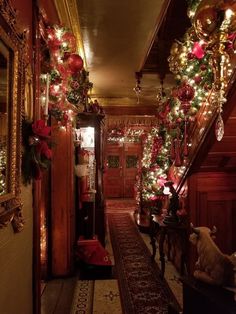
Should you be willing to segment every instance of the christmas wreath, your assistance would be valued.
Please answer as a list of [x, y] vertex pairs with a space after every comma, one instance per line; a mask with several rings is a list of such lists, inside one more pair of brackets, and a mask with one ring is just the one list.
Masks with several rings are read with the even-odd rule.
[[51, 127], [47, 126], [44, 120], [38, 120], [34, 122], [26, 120], [24, 120], [22, 126], [23, 151], [22, 160], [22, 171], [23, 183], [26, 185], [31, 182], [32, 179], [40, 180], [42, 177], [42, 171], [49, 168], [51, 160], [52, 154], [51, 147], [51, 141], [50, 137]]

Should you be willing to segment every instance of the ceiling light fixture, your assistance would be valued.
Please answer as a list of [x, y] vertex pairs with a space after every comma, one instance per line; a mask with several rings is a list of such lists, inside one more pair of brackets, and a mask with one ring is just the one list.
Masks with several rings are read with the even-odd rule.
[[160, 78], [160, 88], [158, 88], [157, 94], [156, 98], [158, 103], [162, 101], [164, 97], [165, 99], [166, 95], [164, 88], [164, 78]]
[[135, 72], [136, 84], [136, 85], [133, 89], [136, 94], [137, 98], [137, 104], [139, 104], [141, 91], [141, 88], [140, 83], [141, 85], [142, 72]]

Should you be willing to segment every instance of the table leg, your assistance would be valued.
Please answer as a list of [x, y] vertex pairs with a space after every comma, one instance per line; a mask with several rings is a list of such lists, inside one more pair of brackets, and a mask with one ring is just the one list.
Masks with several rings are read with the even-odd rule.
[[188, 239], [188, 235], [186, 230], [184, 230], [183, 232], [182, 230], [181, 237], [182, 250], [181, 255], [181, 272], [180, 272], [182, 276], [185, 274], [185, 269], [187, 273], [186, 262], [187, 246], [187, 240], [185, 239]]
[[161, 229], [160, 233], [159, 244], [159, 252], [161, 264], [161, 278], [164, 278], [165, 268], [165, 258], [164, 247], [164, 243], [166, 232], [165, 234], [165, 229], [163, 229], [165, 228]]
[[155, 260], [156, 252], [156, 240], [157, 228], [156, 228], [154, 223], [151, 220], [150, 225], [150, 243], [152, 247], [152, 257], [151, 255], [152, 260]]

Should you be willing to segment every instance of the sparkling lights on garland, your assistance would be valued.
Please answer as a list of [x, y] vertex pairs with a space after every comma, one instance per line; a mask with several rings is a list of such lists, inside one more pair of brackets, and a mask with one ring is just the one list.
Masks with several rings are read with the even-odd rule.
[[141, 161], [141, 166], [139, 171], [140, 177], [136, 185], [136, 190], [139, 191], [136, 199], [139, 204], [141, 196], [142, 201], [153, 201], [157, 200], [159, 196], [163, 195], [164, 184], [167, 178], [168, 172], [171, 162], [168, 152], [171, 144], [169, 135], [161, 129], [157, 128], [152, 128], [150, 132], [143, 134], [143, 157]]
[[[224, 129], [223, 121], [221, 115], [223, 109], [223, 105], [226, 100], [225, 96], [226, 88], [232, 73], [232, 67], [230, 61], [230, 55], [236, 51], [236, 17], [234, 2], [201, 0], [188, 0], [188, 12], [192, 25], [187, 31], [181, 41], [177, 40], [172, 45], [169, 58], [168, 58], [170, 69], [176, 76], [176, 85], [168, 96], [158, 98], [157, 118], [160, 128], [165, 135], [163, 142], [154, 160], [152, 154], [152, 148], [155, 143], [154, 137], [160, 137], [160, 131], [157, 129], [152, 131], [146, 138], [144, 142], [144, 154], [137, 187], [139, 200], [142, 196], [145, 200], [150, 200], [156, 197], [162, 193], [163, 186], [160, 180], [167, 178], [172, 161], [176, 167], [175, 171], [179, 177], [183, 174], [186, 168], [183, 160], [188, 154], [188, 150], [191, 145], [191, 141], [188, 137], [188, 129], [190, 125], [195, 119], [200, 108], [204, 105], [205, 111], [202, 116], [211, 117], [214, 109], [218, 112], [218, 118], [216, 124], [216, 136], [217, 140], [222, 140]], [[203, 132], [202, 128], [199, 132]]]
[[[92, 101], [88, 94], [94, 85], [89, 80], [89, 73], [84, 68], [84, 64], [82, 59], [76, 52], [76, 38], [67, 28], [56, 26], [48, 28], [47, 32], [48, 36], [47, 41], [50, 53], [50, 67], [51, 69], [49, 74], [44, 74], [41, 77], [42, 88], [41, 101], [42, 107], [44, 110], [44, 115], [47, 116], [48, 112], [57, 120], [62, 122], [63, 125], [72, 120], [74, 115], [75, 115], [79, 112], [85, 111], [83, 112], [104, 113], [97, 101], [98, 100]], [[49, 75], [49, 89], [47, 93], [48, 76]]]
[[140, 142], [141, 138], [141, 137], [144, 133], [144, 130], [139, 128], [129, 128], [123, 127], [125, 128], [110, 128], [107, 132], [107, 141], [110, 142]]

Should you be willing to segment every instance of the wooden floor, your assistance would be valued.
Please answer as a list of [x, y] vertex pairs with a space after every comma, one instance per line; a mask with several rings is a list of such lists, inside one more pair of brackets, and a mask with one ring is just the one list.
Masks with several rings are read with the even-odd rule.
[[74, 289], [77, 278], [77, 276], [70, 278], [56, 279], [49, 281], [46, 283], [41, 284], [45, 287], [42, 292], [41, 303], [41, 314], [69, 314], [70, 312]]

